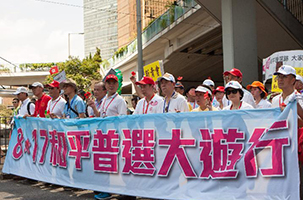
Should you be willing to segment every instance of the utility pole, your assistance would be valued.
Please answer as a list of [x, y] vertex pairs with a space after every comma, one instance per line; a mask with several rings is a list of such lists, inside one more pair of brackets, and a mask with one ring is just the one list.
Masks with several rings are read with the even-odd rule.
[[142, 44], [142, 34], [141, 29], [142, 31], [141, 24], [141, 19], [142, 21], [141, 14], [141, 0], [136, 0], [136, 2], [137, 8], [136, 6], [137, 14], [137, 45], [138, 55], [137, 53], [138, 59], [138, 69], [139, 81], [143, 76], [143, 67]]

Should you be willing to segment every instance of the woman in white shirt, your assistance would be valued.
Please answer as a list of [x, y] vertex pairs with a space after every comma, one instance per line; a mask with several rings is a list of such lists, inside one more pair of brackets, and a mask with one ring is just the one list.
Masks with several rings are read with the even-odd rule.
[[243, 99], [244, 93], [242, 89], [242, 87], [240, 83], [236, 81], [231, 81], [227, 83], [225, 87], [226, 98], [231, 101], [231, 104], [223, 108], [223, 110], [238, 110], [249, 109], [253, 109], [253, 106], [241, 100]]
[[267, 93], [264, 86], [261, 82], [257, 81], [254, 81], [252, 84], [247, 86], [247, 89], [250, 90], [251, 93], [254, 98], [257, 110], [258, 109], [267, 108], [271, 108], [271, 103], [265, 99], [267, 95]]

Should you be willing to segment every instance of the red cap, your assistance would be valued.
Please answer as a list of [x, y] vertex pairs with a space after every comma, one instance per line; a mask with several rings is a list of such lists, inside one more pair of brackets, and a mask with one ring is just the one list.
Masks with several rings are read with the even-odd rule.
[[242, 74], [240, 70], [235, 68], [231, 69], [230, 71], [226, 71], [222, 74], [225, 76], [228, 76], [226, 75], [230, 74], [237, 77], [242, 77]]
[[151, 85], [155, 85], [155, 83], [152, 78], [144, 76], [141, 80], [136, 82], [135, 84], [138, 85], [143, 85], [147, 84]]
[[47, 87], [58, 88], [59, 88], [60, 84], [59, 82], [54, 80], [52, 83], [46, 85]]
[[214, 95], [216, 92], [223, 92], [223, 94], [225, 90], [224, 86], [219, 86], [213, 91]]
[[111, 74], [107, 76], [105, 80], [105, 82], [106, 82], [111, 79], [112, 79], [118, 82], [118, 79], [116, 75], [112, 74]]

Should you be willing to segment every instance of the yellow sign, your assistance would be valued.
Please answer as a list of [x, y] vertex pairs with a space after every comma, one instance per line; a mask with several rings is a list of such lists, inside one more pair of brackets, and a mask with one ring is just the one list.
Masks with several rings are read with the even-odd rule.
[[155, 62], [154, 62], [143, 67], [144, 72], [144, 76], [150, 77], [155, 81], [157, 81], [158, 77], [161, 77], [163, 74], [163, 66], [162, 61], [157, 61]]
[[[282, 90], [278, 87], [277, 76], [275, 75], [273, 75], [272, 80], [272, 86], [271, 91], [274, 92], [282, 92]], [[295, 68], [297, 74], [303, 76], [303, 68]]]

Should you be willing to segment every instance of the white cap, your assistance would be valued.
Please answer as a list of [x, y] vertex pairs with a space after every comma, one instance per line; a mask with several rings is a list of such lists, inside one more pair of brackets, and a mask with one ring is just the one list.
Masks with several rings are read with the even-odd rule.
[[225, 86], [225, 90], [227, 90], [227, 88], [240, 89], [242, 90], [242, 85], [237, 81], [232, 81], [228, 82]]
[[168, 81], [172, 81], [171, 82], [175, 83], [175, 79], [173, 75], [169, 73], [165, 73], [162, 77], [159, 77], [157, 81], [162, 81], [160, 80], [164, 79]]
[[211, 79], [207, 79], [205, 80], [204, 80], [202, 84], [205, 85], [209, 86], [213, 86], [214, 88], [215, 84]]
[[293, 74], [292, 75], [296, 76], [296, 71], [292, 66], [288, 65], [282, 65], [278, 70], [278, 71], [273, 74], [276, 75], [280, 74], [287, 75]]
[[39, 82], [35, 82], [28, 88], [32, 89], [34, 87], [39, 87], [44, 88], [43, 84]]
[[17, 95], [21, 93], [25, 93], [28, 94], [28, 92], [27, 88], [23, 87], [18, 87], [16, 91], [17, 92], [12, 93], [15, 95]]
[[195, 92], [202, 92], [206, 93], [207, 91], [212, 97], [212, 92], [207, 88], [202, 86], [198, 86], [195, 90]]
[[297, 74], [296, 76], [296, 80], [298, 80], [302, 82], [303, 84], [303, 77]]

